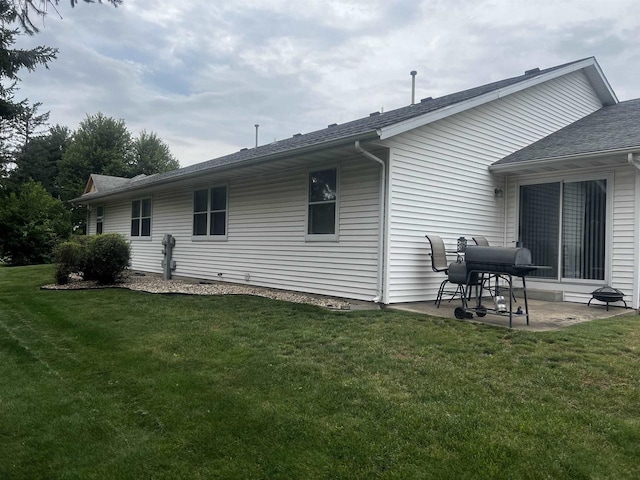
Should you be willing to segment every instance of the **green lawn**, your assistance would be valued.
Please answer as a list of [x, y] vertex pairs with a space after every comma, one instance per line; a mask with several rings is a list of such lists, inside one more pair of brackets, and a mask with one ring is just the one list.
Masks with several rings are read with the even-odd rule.
[[637, 315], [582, 324], [559, 332], [529, 333], [391, 311], [336, 313], [309, 306], [249, 297], [216, 297], [162, 296], [119, 290], [41, 292], [38, 287], [52, 279], [52, 267], [0, 268], [0, 479], [142, 478], [267, 478], [298, 479], [329, 478], [474, 478], [640, 478], [640, 324]]

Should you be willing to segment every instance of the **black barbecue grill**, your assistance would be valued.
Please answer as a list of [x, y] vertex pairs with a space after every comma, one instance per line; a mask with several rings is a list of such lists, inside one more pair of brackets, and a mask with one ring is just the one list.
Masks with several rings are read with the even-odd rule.
[[[465, 262], [467, 279], [465, 293], [462, 302], [462, 307], [456, 308], [455, 313], [456, 319], [468, 318], [474, 311], [479, 317], [483, 317], [489, 312], [499, 314], [509, 313], [509, 326], [512, 327], [513, 309], [513, 277], [521, 278], [522, 282], [525, 310], [521, 313], [526, 317], [527, 326], [529, 322], [529, 316], [525, 277], [530, 273], [541, 268], [548, 268], [532, 265], [531, 251], [527, 248], [517, 247], [467, 246], [465, 254]], [[507, 283], [509, 298], [509, 309], [504, 311], [486, 307], [481, 304], [483, 282], [474, 281], [477, 276], [484, 277], [488, 275], [496, 277], [496, 283], [499, 278]], [[470, 289], [472, 285], [479, 285], [476, 294], [476, 307], [469, 307]]]

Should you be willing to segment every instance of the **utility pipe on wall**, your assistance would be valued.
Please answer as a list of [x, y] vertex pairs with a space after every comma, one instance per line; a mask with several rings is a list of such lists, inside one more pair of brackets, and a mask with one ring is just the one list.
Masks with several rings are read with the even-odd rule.
[[356, 151], [368, 159], [373, 161], [379, 164], [381, 168], [380, 173], [380, 188], [379, 211], [378, 247], [377, 285], [377, 294], [372, 301], [378, 303], [383, 302], [383, 291], [384, 253], [385, 214], [386, 192], [386, 165], [384, 161], [370, 152], [361, 148], [360, 141], [356, 140], [354, 146]]
[[[635, 239], [634, 254], [635, 260], [634, 271], [639, 273], [640, 269], [640, 190], [640, 173], [636, 172], [635, 185]], [[640, 279], [636, 273], [634, 280], [634, 296], [632, 303], [638, 311], [640, 308]], [[639, 171], [640, 171], [640, 160], [632, 153], [628, 153], [628, 163]]]

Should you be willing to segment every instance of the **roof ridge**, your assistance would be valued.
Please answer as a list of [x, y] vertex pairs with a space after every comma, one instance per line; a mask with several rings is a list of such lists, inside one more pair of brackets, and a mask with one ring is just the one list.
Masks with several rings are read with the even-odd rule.
[[415, 104], [402, 106], [377, 115], [370, 115], [309, 132], [301, 135], [297, 135], [248, 149], [244, 148], [238, 151], [161, 174], [136, 180], [134, 185], [118, 187], [114, 192], [148, 185], [169, 180], [175, 177], [181, 177], [249, 161], [265, 160], [278, 156], [300, 152], [313, 148], [329, 147], [352, 139], [379, 138], [379, 132], [383, 129], [466, 101], [549, 73], [591, 59], [595, 62], [594, 56], [581, 59], [540, 70], [527, 70], [528, 73], [492, 82], [456, 92]]

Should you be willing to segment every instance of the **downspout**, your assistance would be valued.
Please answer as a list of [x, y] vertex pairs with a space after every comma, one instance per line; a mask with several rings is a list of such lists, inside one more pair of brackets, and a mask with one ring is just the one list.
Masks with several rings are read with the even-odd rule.
[[380, 303], [383, 301], [383, 295], [384, 251], [385, 214], [386, 192], [386, 165], [384, 161], [370, 152], [363, 149], [360, 145], [360, 141], [356, 140], [354, 146], [356, 151], [368, 159], [380, 164], [380, 189], [379, 212], [378, 247], [377, 283], [377, 290], [376, 297], [372, 299], [373, 302]]
[[507, 235], [508, 225], [508, 212], [507, 203], [509, 192], [508, 176], [505, 176], [504, 185], [503, 208], [504, 223], [503, 224], [503, 246], [507, 247], [507, 241], [508, 233]]
[[[635, 272], [640, 272], [640, 217], [640, 173], [636, 172], [635, 183], [635, 219], [635, 239], [636, 239], [634, 247]], [[636, 273], [634, 280], [634, 297], [632, 302], [635, 306], [636, 310], [640, 310], [640, 279]], [[633, 153], [628, 153], [628, 163], [639, 171], [640, 171], [640, 160], [635, 157]]]

